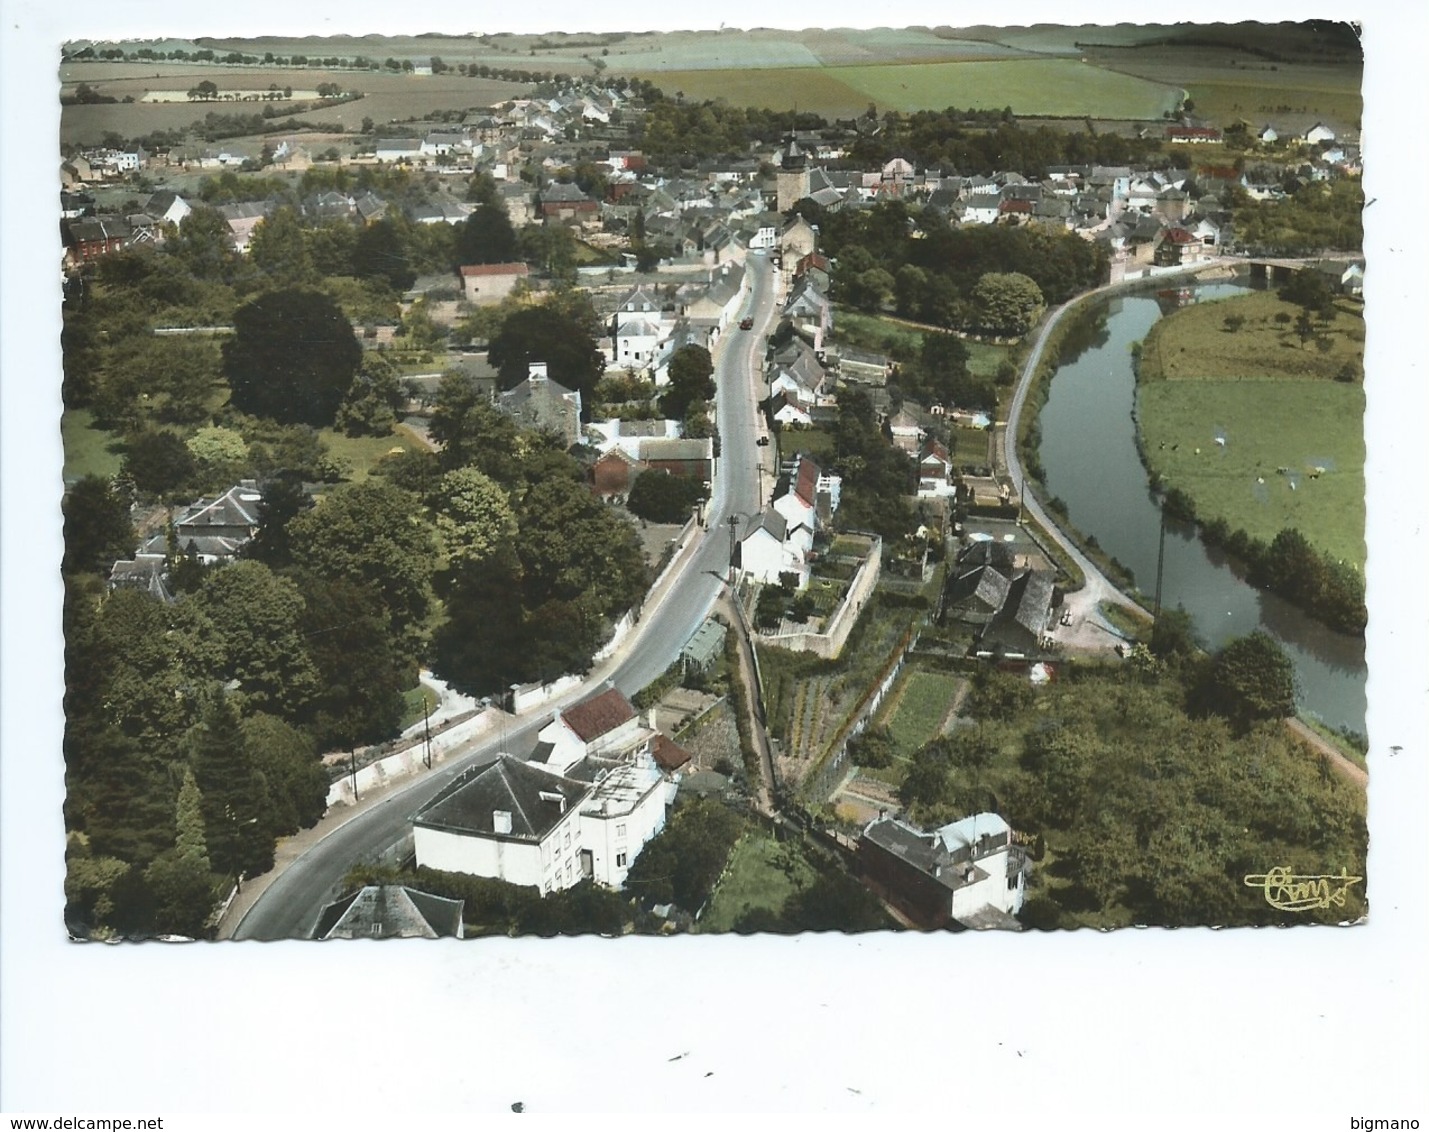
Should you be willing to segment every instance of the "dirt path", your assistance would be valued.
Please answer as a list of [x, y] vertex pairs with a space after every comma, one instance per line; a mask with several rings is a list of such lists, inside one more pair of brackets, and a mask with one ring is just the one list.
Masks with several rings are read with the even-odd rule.
[[1338, 772], [1362, 789], [1367, 788], [1368, 772], [1347, 758], [1325, 739], [1297, 718], [1291, 717], [1286, 720], [1287, 729], [1302, 740], [1316, 752], [1327, 757]]

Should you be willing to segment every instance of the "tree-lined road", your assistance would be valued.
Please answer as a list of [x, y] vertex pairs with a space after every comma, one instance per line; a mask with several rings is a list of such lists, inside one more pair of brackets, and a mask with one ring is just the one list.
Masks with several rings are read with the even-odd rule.
[[291, 840], [304, 849], [284, 865], [283, 845], [279, 845], [279, 864], [269, 873], [248, 883], [259, 894], [231, 932], [232, 939], [308, 938], [323, 904], [334, 897], [344, 875], [357, 863], [371, 860], [404, 837], [413, 814], [466, 768], [494, 760], [503, 750], [523, 756], [534, 746], [536, 734], [555, 710], [587, 696], [609, 681], [631, 696], [667, 669], [712, 608], [729, 564], [728, 517], [752, 513], [760, 507], [762, 450], [755, 443], [764, 333], [773, 317], [776, 279], [766, 257], [750, 255], [747, 266], [749, 293], [741, 315], [753, 318], [753, 329], [742, 332], [734, 319], [715, 351], [716, 400], [721, 449], [705, 530], [696, 532], [658, 593], [652, 594], [628, 638], [608, 661], [596, 668], [581, 686], [522, 717], [514, 717], [499, 734], [485, 736], [440, 767], [386, 791], [354, 809], [329, 813], [318, 826]]

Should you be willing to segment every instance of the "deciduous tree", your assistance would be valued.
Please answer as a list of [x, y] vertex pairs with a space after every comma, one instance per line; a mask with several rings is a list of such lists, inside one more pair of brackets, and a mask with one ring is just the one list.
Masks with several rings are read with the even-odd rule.
[[349, 321], [331, 297], [315, 290], [291, 289], [265, 293], [237, 310], [234, 317], [235, 334], [222, 345], [224, 370], [231, 387], [233, 404], [242, 411], [288, 423], [303, 423], [318, 427], [330, 424], [358, 369], [362, 352]]

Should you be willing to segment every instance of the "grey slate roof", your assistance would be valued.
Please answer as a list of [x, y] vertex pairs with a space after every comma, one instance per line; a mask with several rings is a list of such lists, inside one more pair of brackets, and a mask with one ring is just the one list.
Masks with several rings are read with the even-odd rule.
[[712, 442], [711, 438], [691, 439], [643, 438], [639, 447], [639, 458], [647, 462], [664, 461], [704, 461], [712, 458]]
[[781, 543], [785, 541], [787, 534], [787, 523], [784, 517], [778, 512], [771, 508], [756, 516], [751, 516], [746, 519], [744, 527], [740, 535], [740, 542], [745, 541], [761, 529], [767, 530], [771, 534]]
[[361, 939], [462, 937], [462, 913], [465, 902], [436, 896], [405, 886], [393, 885], [371, 885], [326, 906], [320, 916], [314, 932], [314, 939]]
[[958, 575], [949, 592], [949, 603], [954, 607], [960, 607], [967, 613], [993, 614], [1002, 609], [1011, 587], [1011, 583], [1006, 576], [990, 566], [979, 566]]
[[[590, 789], [587, 784], [510, 756], [502, 754], [496, 762], [468, 771], [453, 782], [414, 817], [413, 824], [436, 829], [523, 841], [538, 841], [555, 826], [569, 809], [577, 805]], [[493, 814], [501, 810], [511, 815], [511, 833], [496, 834]]]

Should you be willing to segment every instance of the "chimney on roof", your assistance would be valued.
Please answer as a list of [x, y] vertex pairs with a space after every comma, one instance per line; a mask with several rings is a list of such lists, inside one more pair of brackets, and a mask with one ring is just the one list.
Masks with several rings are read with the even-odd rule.
[[493, 831], [497, 834], [510, 834], [512, 831], [512, 816], [509, 811], [495, 810], [493, 813]]

